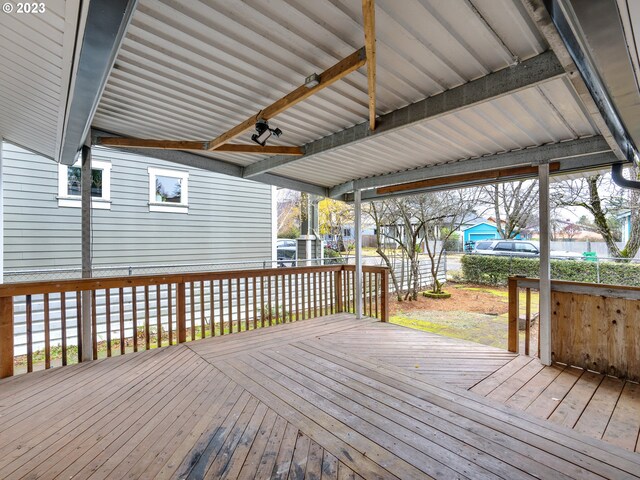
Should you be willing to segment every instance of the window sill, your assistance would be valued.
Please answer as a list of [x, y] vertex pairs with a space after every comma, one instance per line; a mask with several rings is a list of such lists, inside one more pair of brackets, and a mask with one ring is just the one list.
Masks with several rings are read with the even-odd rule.
[[[67, 197], [59, 196], [55, 198], [57, 198], [59, 207], [81, 208], [81, 199], [77, 197], [71, 196]], [[92, 198], [91, 205], [93, 209], [100, 209], [111, 210], [111, 201], [103, 199], [96, 198]]]
[[185, 204], [175, 204], [162, 202], [156, 203], [149, 202], [149, 211], [152, 212], [175, 213], [183, 213], [188, 214], [189, 207]]

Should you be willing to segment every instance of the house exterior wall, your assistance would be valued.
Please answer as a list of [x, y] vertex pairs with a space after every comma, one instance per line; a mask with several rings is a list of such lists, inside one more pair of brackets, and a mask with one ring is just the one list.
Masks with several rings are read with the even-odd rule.
[[[272, 214], [272, 187], [258, 183], [185, 167], [156, 159], [101, 149], [93, 149], [93, 159], [111, 162], [110, 210], [93, 208], [93, 265], [218, 263], [271, 260], [273, 247]], [[78, 267], [81, 263], [81, 208], [58, 206], [58, 164], [5, 142], [4, 147], [4, 186], [5, 270]], [[152, 212], [149, 206], [149, 166], [188, 173], [188, 213]]]

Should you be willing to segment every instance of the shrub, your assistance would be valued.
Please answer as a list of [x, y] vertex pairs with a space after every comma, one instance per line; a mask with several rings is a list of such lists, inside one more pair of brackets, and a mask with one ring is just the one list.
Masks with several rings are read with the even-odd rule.
[[[555, 260], [551, 259], [551, 279], [558, 280], [632, 286], [640, 286], [640, 265], [623, 262], [591, 262], [571, 260]], [[539, 259], [500, 256], [480, 255], [463, 255], [462, 260], [463, 280], [470, 283], [497, 285], [506, 285], [509, 276], [520, 275], [535, 278], [539, 277]], [[599, 270], [599, 283], [598, 280], [598, 268]]]

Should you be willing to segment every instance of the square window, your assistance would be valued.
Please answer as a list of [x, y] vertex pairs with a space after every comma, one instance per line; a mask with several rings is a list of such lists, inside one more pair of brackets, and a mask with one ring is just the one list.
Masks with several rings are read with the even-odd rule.
[[[67, 167], [67, 194], [70, 196], [81, 196], [81, 167], [74, 167]], [[103, 174], [103, 170], [93, 168], [92, 171], [91, 196], [97, 198], [102, 198]]]
[[[81, 183], [82, 171], [79, 162], [72, 166], [59, 165], [59, 178], [58, 205], [62, 207], [70, 207], [81, 208]], [[110, 192], [110, 181], [111, 163], [106, 161], [96, 160], [92, 160], [92, 177], [91, 186], [92, 208], [101, 209], [111, 209]]]
[[153, 167], [149, 167], [149, 209], [153, 212], [161, 212], [188, 213], [188, 172], [163, 169]]

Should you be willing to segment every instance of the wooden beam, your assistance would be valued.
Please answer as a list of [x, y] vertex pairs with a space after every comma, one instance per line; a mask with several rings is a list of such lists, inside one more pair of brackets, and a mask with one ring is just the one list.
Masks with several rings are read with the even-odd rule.
[[[183, 141], [147, 139], [138, 139], [118, 137], [98, 137], [96, 140], [96, 145], [123, 148], [141, 148], [175, 150], [198, 150], [203, 151], [208, 150], [208, 141]], [[216, 150], [220, 152], [263, 154], [292, 155], [304, 155], [304, 148], [296, 146], [268, 146], [235, 144], [225, 144]]]
[[375, 23], [375, 4], [374, 0], [362, 0], [362, 5], [364, 25], [365, 42], [365, 46], [367, 66], [369, 105], [369, 123], [371, 131], [375, 130], [376, 118], [376, 46]]
[[[521, 166], [523, 167], [507, 168], [469, 173], [451, 176], [434, 178], [425, 180], [377, 188], [376, 194], [386, 194], [427, 188], [439, 186], [453, 185], [463, 183], [484, 180], [511, 178], [522, 176], [535, 176], [538, 172], [538, 166]], [[549, 163], [550, 171], [558, 171], [560, 167], [560, 162]]]
[[366, 62], [366, 57], [365, 48], [363, 47], [326, 70], [320, 76], [320, 80], [317, 86], [309, 88], [303, 84], [292, 92], [288, 94], [236, 126], [224, 133], [209, 143], [208, 150], [218, 150], [220, 146], [230, 141], [248, 130], [253, 128], [258, 119], [269, 120], [280, 113], [302, 101], [321, 90], [331, 85], [345, 76], [363, 66]]
[[143, 139], [119, 137], [98, 137], [95, 142], [96, 145], [126, 148], [147, 148], [160, 149], [183, 150], [206, 150], [207, 146], [207, 141], [184, 141], [149, 139]]

